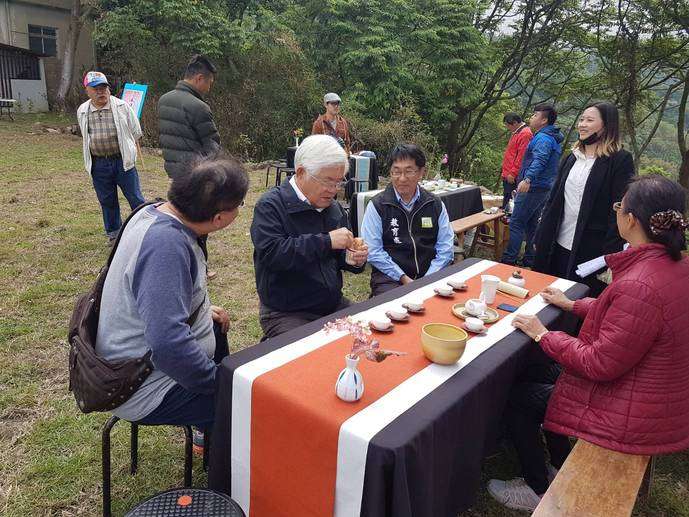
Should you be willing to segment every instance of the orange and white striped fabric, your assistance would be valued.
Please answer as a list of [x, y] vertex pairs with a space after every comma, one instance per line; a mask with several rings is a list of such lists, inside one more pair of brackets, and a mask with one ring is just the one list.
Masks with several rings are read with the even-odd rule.
[[[480, 274], [493, 274], [505, 279], [515, 268], [483, 260], [392, 301], [355, 315], [357, 319], [366, 319], [412, 297], [425, 299], [425, 313], [411, 316], [409, 323], [396, 324], [394, 333], [376, 335], [382, 347], [407, 352], [406, 356], [390, 358], [378, 364], [363, 360], [358, 364], [365, 381], [365, 392], [361, 400], [355, 403], [343, 402], [335, 396], [334, 385], [352, 343], [352, 336], [335, 332], [327, 334], [321, 330], [239, 366], [234, 372], [232, 380], [231, 437], [231, 495], [250, 517], [274, 517], [282, 515], [337, 516], [355, 516], [360, 514], [368, 445], [373, 436], [453, 376], [482, 353], [516, 330], [511, 325], [513, 314], [501, 313], [501, 319], [490, 327], [485, 335], [470, 337], [465, 353], [456, 365], [443, 366], [430, 363], [424, 356], [420, 346], [421, 327], [428, 322], [442, 322], [458, 325], [462, 322], [450, 312], [452, 305], [480, 294]], [[498, 293], [494, 306], [503, 303], [519, 306], [517, 313], [535, 314], [546, 306], [541, 297], [534, 295], [549, 285], [566, 291], [575, 283], [530, 271], [524, 271], [532, 296], [524, 301]], [[434, 297], [433, 287], [445, 284], [450, 278], [467, 282], [469, 290], [450, 299]]]

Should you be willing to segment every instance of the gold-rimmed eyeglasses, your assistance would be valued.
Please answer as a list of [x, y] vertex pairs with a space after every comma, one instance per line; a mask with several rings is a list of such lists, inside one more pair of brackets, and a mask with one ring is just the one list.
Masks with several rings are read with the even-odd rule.
[[338, 190], [345, 187], [347, 183], [345, 180], [336, 182], [332, 181], [327, 181], [320, 178], [313, 174], [309, 174], [309, 178], [310, 177], [322, 185], [329, 190]]

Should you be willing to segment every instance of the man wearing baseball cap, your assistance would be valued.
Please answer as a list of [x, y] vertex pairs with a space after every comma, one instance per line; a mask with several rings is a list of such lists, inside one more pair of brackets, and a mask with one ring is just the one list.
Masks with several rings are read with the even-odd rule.
[[83, 139], [83, 150], [85, 170], [90, 174], [97, 197], [101, 206], [105, 230], [111, 245], [117, 236], [121, 223], [121, 219], [117, 188], [119, 186], [132, 209], [145, 202], [143, 197], [135, 164], [137, 156], [137, 141], [142, 135], [138, 117], [126, 102], [111, 95], [108, 80], [102, 72], [90, 71], [84, 77], [83, 84], [89, 99], [78, 108], [77, 117]]
[[349, 155], [351, 146], [351, 140], [350, 136], [349, 125], [346, 119], [340, 115], [340, 111], [341, 97], [336, 93], [327, 93], [324, 97], [324, 105], [327, 113], [318, 116], [314, 122], [312, 128], [312, 134], [323, 134], [331, 136], [335, 138]]

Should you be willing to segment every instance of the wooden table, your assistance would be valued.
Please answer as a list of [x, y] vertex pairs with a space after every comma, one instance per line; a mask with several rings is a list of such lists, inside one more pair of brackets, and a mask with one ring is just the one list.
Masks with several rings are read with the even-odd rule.
[[[495, 260], [499, 261], [501, 257], [506, 243], [509, 238], [509, 227], [501, 222], [505, 214], [503, 210], [498, 211], [489, 213], [483, 212], [476, 213], [451, 222], [454, 233], [458, 236], [459, 241], [462, 242], [465, 233], [477, 227], [477, 231], [469, 251], [468, 256], [473, 256], [476, 246], [486, 247], [493, 250]], [[492, 222], [493, 234], [482, 232], [481, 227]]]

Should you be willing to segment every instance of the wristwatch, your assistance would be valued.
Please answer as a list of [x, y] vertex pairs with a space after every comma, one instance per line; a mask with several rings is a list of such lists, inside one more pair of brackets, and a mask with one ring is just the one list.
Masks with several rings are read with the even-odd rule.
[[530, 184], [531, 183], [531, 179], [527, 177], [525, 177], [523, 181], [525, 181], [525, 182]]
[[541, 333], [536, 336], [535, 335], [534, 341], [537, 343], [539, 343], [543, 337], [544, 335], [548, 333], [548, 330], [545, 331]]

